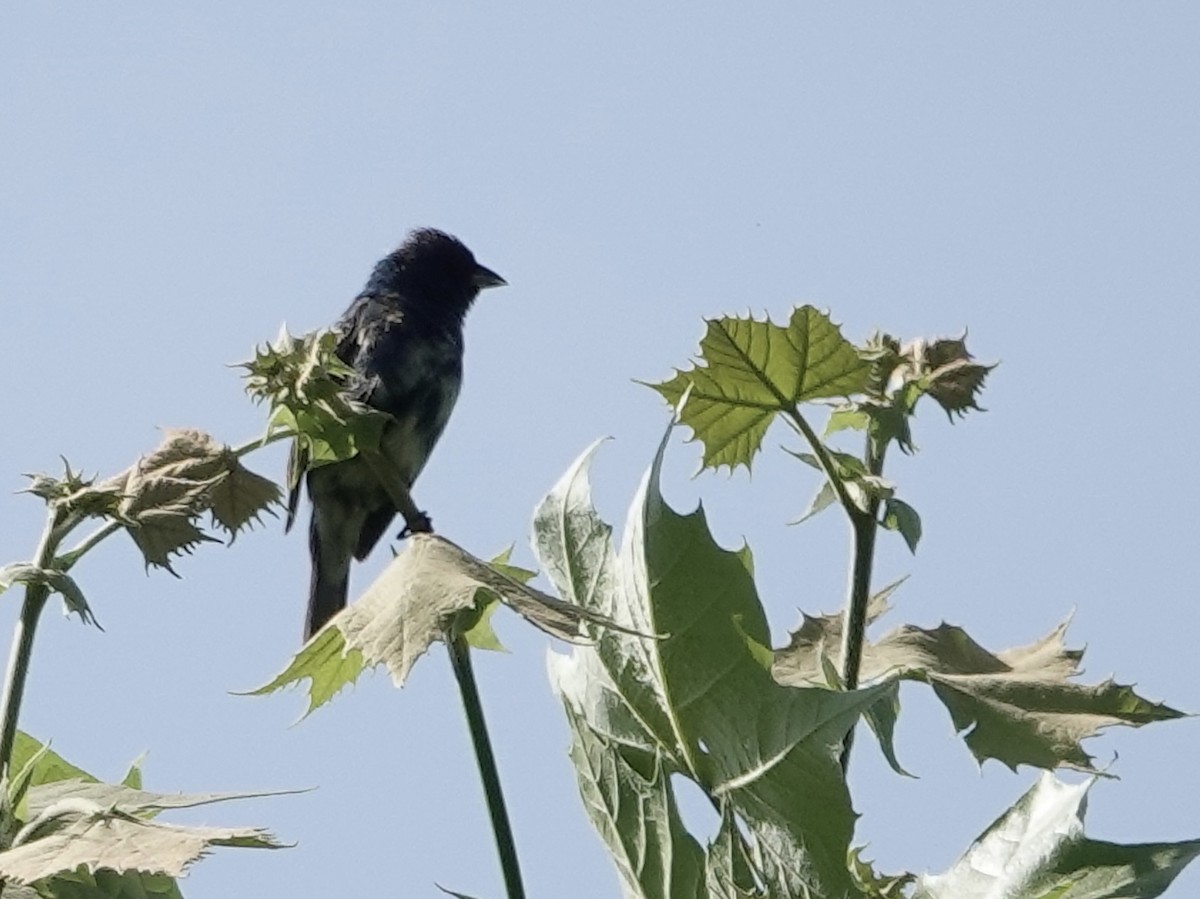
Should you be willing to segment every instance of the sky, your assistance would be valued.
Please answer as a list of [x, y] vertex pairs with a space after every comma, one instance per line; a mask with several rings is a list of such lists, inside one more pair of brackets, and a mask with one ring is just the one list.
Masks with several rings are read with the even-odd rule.
[[[1199, 495], [1190, 367], [1200, 327], [1199, 6], [1191, 2], [634, 4], [520, 3], [102, 4], [6, 3], [0, 14], [0, 371], [0, 563], [30, 558], [43, 516], [21, 473], [59, 470], [59, 455], [88, 472], [115, 473], [157, 444], [163, 426], [197, 426], [232, 444], [256, 437], [265, 423], [231, 367], [287, 324], [295, 333], [330, 324], [410, 227], [435, 225], [458, 235], [512, 286], [484, 294], [468, 319], [465, 386], [452, 421], [414, 493], [445, 535], [482, 556], [515, 543], [514, 561], [536, 567], [528, 542], [532, 509], [575, 457], [602, 436], [593, 489], [602, 515], [619, 523], [669, 418], [661, 399], [635, 381], [663, 379], [695, 352], [705, 317], [752, 312], [781, 320], [800, 302], [828, 308], [854, 341], [879, 328], [906, 338], [963, 333], [979, 359], [999, 362], [978, 413], [952, 426], [933, 408], [920, 412], [915, 457], [889, 459], [888, 473], [923, 517], [925, 536], [914, 558], [894, 534], [881, 539], [877, 584], [909, 574], [885, 625], [957, 623], [992, 650], [1034, 641], [1073, 611], [1069, 644], [1087, 647], [1085, 681], [1116, 678], [1180, 709], [1199, 712], [1194, 561]], [[271, 519], [227, 549], [212, 545], [176, 564], [180, 579], [144, 567], [124, 535], [105, 544], [75, 570], [103, 632], [48, 610], [40, 629], [21, 726], [97, 776], [115, 780], [143, 752], [146, 788], [167, 791], [318, 789], [173, 816], [180, 823], [265, 826], [296, 848], [277, 852], [218, 850], [182, 882], [186, 896], [438, 895], [434, 883], [482, 897], [503, 892], [463, 719], [444, 651], [434, 649], [399, 693], [377, 672], [301, 723], [302, 695], [236, 696], [277, 674], [299, 645], [309, 571], [305, 538]], [[617, 878], [581, 807], [566, 752], [569, 732], [544, 674], [548, 639], [509, 615], [496, 624], [509, 651], [476, 660], [530, 895], [619, 896]], [[884, 870], [941, 871], [1037, 777], [975, 762], [929, 691], [906, 685], [896, 749], [916, 780], [898, 778], [862, 739], [850, 775], [861, 841]], [[702, 500], [722, 545], [750, 544], [777, 646], [801, 616], [840, 607], [848, 552], [846, 528], [834, 512], [792, 528], [818, 484], [782, 451], [784, 429], [770, 432], [752, 473], [695, 474], [701, 450], [678, 433], [667, 454], [664, 493], [683, 512]], [[1200, 838], [1197, 721], [1107, 731], [1086, 747], [1117, 776], [1091, 792], [1089, 833], [1103, 840], [1138, 842]], [[274, 448], [250, 458], [257, 471], [282, 479], [284, 456]], [[1167, 895], [1200, 892], [1200, 870], [1191, 869]], [[16, 619], [17, 595], [0, 599], [0, 634]], [[388, 556], [379, 552], [355, 574], [361, 590]], [[690, 811], [701, 837], [714, 823]]]

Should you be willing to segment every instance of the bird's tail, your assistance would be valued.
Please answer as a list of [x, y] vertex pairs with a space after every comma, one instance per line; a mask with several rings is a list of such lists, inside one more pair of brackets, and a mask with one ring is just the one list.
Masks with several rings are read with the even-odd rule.
[[346, 606], [350, 560], [348, 554], [343, 558], [330, 558], [331, 554], [324, 548], [315, 520], [310, 530], [310, 548], [312, 564], [312, 572], [305, 629], [305, 641], [309, 640], [324, 624]]

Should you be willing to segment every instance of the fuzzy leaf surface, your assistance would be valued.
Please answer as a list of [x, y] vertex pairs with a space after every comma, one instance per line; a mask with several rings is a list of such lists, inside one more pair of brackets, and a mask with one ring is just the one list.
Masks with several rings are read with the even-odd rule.
[[46, 810], [20, 834], [12, 847], [0, 853], [0, 876], [21, 885], [73, 872], [80, 868], [91, 873], [104, 868], [115, 872], [138, 871], [176, 877], [182, 875], [189, 865], [217, 846], [233, 846], [251, 848], [283, 848], [266, 831], [250, 828], [184, 827], [157, 823], [81, 799], [62, 800]]
[[1200, 853], [1200, 840], [1156, 844], [1120, 845], [1092, 840], [1084, 836], [1085, 798], [1096, 779], [1069, 785], [1044, 772], [1036, 784], [995, 822], [972, 845], [946, 873], [920, 877], [913, 899], [1124, 899], [1152, 899], [1162, 894], [1182, 869]]
[[839, 742], [865, 709], [895, 689], [892, 683], [854, 692], [785, 688], [771, 680], [769, 659], [761, 659], [752, 646], [770, 644], [766, 620], [749, 571], [749, 553], [724, 550], [713, 541], [702, 510], [681, 516], [666, 504], [658, 489], [665, 439], [631, 506], [620, 553], [613, 552], [610, 529], [592, 508], [587, 473], [594, 447], [578, 459], [538, 507], [534, 522], [535, 552], [561, 595], [613, 618], [630, 630], [668, 635], [664, 640], [649, 640], [614, 629], [600, 634], [596, 647], [579, 647], [551, 664], [551, 679], [578, 723], [604, 739], [613, 752], [651, 751], [665, 769], [681, 772], [739, 815], [763, 849], [777, 859], [778, 895], [857, 895], [845, 866], [854, 817], [837, 760]]
[[327, 623], [294, 657], [286, 669], [269, 683], [250, 692], [250, 696], [264, 694], [305, 679], [310, 680], [307, 715], [330, 699], [345, 686], [355, 681], [364, 669], [385, 665], [397, 687], [402, 687], [416, 661], [451, 628], [472, 629], [478, 625], [481, 613], [492, 600], [501, 602], [549, 635], [570, 642], [588, 639], [588, 628], [613, 624], [603, 616], [548, 595], [519, 581], [530, 574], [516, 567], [511, 574], [476, 557], [439, 535], [415, 533], [358, 601], [351, 604]]
[[[1066, 648], [1063, 639], [1069, 622], [1064, 622], [1046, 636], [1026, 646], [993, 653], [976, 643], [962, 628], [944, 623], [931, 630], [905, 625], [864, 646], [861, 676], [864, 682], [892, 675], [929, 684], [951, 714], [952, 720], [978, 762], [995, 759], [1014, 769], [1022, 763], [1042, 768], [1066, 766], [1094, 772], [1091, 756], [1082, 749], [1081, 741], [1112, 725], [1136, 726], [1181, 717], [1182, 713], [1168, 706], [1144, 699], [1130, 687], [1107, 680], [1094, 686], [1074, 683], [1084, 651]], [[807, 617], [789, 645], [777, 652], [773, 670], [779, 682], [798, 685], [813, 682], [823, 653], [840, 639], [840, 624], [837, 616]]]

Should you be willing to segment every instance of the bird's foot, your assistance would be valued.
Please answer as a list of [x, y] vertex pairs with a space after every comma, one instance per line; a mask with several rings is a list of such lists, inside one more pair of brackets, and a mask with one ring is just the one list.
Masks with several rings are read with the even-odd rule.
[[397, 537], [402, 540], [417, 533], [433, 533], [433, 528], [431, 520], [427, 514], [420, 511], [414, 520], [407, 520], [405, 526]]

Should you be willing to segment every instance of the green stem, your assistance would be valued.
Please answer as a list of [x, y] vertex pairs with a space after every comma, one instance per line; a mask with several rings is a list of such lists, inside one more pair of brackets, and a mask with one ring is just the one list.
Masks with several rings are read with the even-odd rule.
[[56, 558], [56, 565], [60, 570], [67, 571], [89, 550], [112, 534], [122, 529], [123, 525], [115, 521], [109, 521], [83, 539], [71, 550]]
[[[21, 704], [30, 662], [37, 622], [50, 594], [48, 588], [41, 584], [28, 584], [25, 589], [21, 612], [14, 629], [3, 692], [0, 696], [0, 782], [10, 781], [11, 758], [17, 731]], [[40, 568], [50, 568], [53, 562], [63, 516], [53, 509], [48, 516], [47, 522], [35, 553], [34, 564]]]
[[[842, 631], [841, 662], [841, 677], [846, 691], [858, 688], [867, 621], [867, 614], [871, 593], [871, 584], [880, 502], [879, 496], [873, 495], [869, 498], [865, 512], [857, 509], [850, 515], [853, 534], [854, 557], [848, 598]], [[870, 475], [878, 477], [882, 474], [886, 444], [878, 446], [873, 438], [868, 436], [865, 462]], [[844, 773], [848, 767], [854, 732], [852, 728], [846, 735], [841, 754], [841, 766]]]
[[808, 442], [837, 498], [852, 522], [856, 514], [861, 514], [861, 510], [855, 505], [836, 470], [834, 463], [826, 448], [815, 432], [796, 408], [787, 410], [787, 420]]
[[470, 659], [470, 648], [464, 637], [447, 634], [447, 645], [453, 669], [459, 686], [484, 790], [501, 865], [509, 899], [524, 899], [525, 895], [512, 830], [508, 817], [497, 768]]
[[263, 447], [282, 440], [295, 438], [298, 432], [288, 429], [279, 429], [271, 431], [265, 435], [242, 444], [236, 447], [231, 447], [231, 451], [236, 457], [240, 458]]

